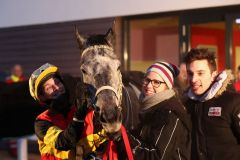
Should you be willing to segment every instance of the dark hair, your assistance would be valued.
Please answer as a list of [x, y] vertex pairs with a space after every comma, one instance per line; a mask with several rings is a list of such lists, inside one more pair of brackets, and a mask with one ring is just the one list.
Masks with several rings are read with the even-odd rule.
[[217, 70], [217, 67], [215, 59], [216, 57], [215, 58], [215, 53], [210, 51], [206, 48], [202, 48], [196, 49], [198, 48], [194, 48], [190, 50], [184, 58], [184, 63], [185, 61], [186, 65], [188, 65], [192, 62], [196, 60], [207, 60], [208, 62], [208, 64], [212, 72]]

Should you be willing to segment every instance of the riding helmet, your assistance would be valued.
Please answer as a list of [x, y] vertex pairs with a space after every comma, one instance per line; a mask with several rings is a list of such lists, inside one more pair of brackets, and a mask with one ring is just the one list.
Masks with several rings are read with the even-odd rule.
[[60, 78], [61, 81], [61, 78], [58, 67], [55, 66], [51, 64], [47, 63], [46, 63], [34, 71], [29, 79], [29, 88], [31, 96], [36, 100], [40, 101], [39, 96], [39, 90], [40, 86], [52, 76], [56, 76]]

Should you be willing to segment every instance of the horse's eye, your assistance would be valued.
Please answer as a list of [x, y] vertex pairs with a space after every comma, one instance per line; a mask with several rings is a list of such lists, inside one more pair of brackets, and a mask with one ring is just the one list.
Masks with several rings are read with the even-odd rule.
[[119, 65], [117, 69], [119, 71], [121, 68]]
[[85, 69], [81, 69], [81, 70], [83, 74], [87, 74], [86, 70]]

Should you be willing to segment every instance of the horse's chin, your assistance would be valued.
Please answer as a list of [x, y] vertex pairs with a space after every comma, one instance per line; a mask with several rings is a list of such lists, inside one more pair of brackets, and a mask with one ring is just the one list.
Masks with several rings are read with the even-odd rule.
[[102, 125], [104, 129], [107, 133], [114, 133], [119, 131], [121, 127], [122, 122], [121, 124], [121, 122], [116, 122], [114, 123], [102, 123]]

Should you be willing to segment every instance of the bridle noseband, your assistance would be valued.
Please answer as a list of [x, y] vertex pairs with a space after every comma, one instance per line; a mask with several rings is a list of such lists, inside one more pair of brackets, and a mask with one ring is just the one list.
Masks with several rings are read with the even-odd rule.
[[98, 88], [95, 94], [95, 97], [97, 97], [97, 96], [101, 91], [106, 90], [110, 90], [114, 92], [118, 100], [120, 100], [120, 96], [115, 88], [114, 88], [110, 86], [103, 86], [99, 88]]
[[117, 105], [118, 109], [122, 109], [121, 106], [121, 96], [116, 89], [110, 86], [103, 86], [99, 88], [98, 88], [95, 94], [95, 100], [96, 98], [100, 92], [102, 92], [104, 90], [110, 90], [114, 92], [119, 102], [118, 107]]

